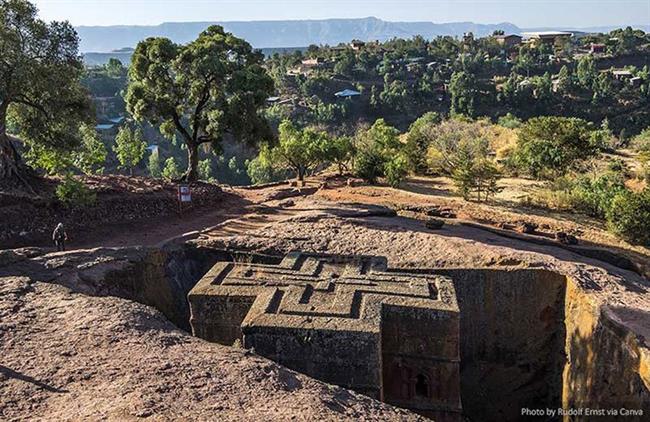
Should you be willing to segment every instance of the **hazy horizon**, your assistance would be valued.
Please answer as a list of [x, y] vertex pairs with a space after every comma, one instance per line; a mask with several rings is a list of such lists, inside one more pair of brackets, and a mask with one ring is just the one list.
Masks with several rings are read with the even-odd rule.
[[[357, 0], [303, 1], [291, 0], [273, 1], [251, 0], [197, 0], [183, 1], [180, 10], [175, 4], [176, 0], [34, 0], [44, 20], [67, 20], [76, 26], [158, 25], [164, 23], [209, 22], [213, 21], [232, 22], [341, 19], [353, 19], [373, 17], [386, 21], [447, 23], [454, 22], [472, 22], [484, 24], [511, 23], [520, 27], [571, 27], [580, 28], [605, 26], [650, 25], [650, 0], [565, 0], [491, 0], [455, 1], [445, 0], [367, 1]], [[124, 13], [123, 7], [129, 7], [129, 13]], [[549, 8], [562, 8], [562, 13]]]

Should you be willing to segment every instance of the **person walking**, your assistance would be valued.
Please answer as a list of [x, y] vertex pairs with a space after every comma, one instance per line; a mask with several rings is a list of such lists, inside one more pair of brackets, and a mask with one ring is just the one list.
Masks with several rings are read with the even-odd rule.
[[53, 233], [52, 237], [55, 244], [57, 248], [57, 251], [65, 251], [65, 241], [67, 241], [68, 237], [64, 227], [63, 223], [59, 223], [56, 227]]

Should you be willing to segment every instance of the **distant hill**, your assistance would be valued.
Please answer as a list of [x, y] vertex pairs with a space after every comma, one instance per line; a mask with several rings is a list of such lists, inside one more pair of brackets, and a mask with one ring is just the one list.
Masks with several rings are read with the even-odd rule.
[[477, 36], [485, 36], [498, 29], [511, 33], [520, 33], [521, 29], [511, 23], [489, 24], [479, 24], [471, 22], [444, 23], [440, 24], [429, 22], [390, 22], [371, 17], [360, 19], [296, 20], [288, 21], [217, 22], [164, 23], [156, 26], [81, 26], [76, 28], [81, 40], [80, 48], [82, 52], [109, 52], [125, 47], [134, 47], [140, 40], [154, 36], [166, 37], [180, 43], [185, 43], [195, 39], [200, 32], [212, 24], [218, 24], [238, 36], [246, 39], [256, 48], [276, 48], [301, 47], [313, 44], [327, 44], [334, 45], [356, 39], [367, 41], [377, 40], [384, 41], [394, 37], [406, 38], [419, 35], [429, 38], [441, 35], [461, 36], [465, 32], [472, 32]]

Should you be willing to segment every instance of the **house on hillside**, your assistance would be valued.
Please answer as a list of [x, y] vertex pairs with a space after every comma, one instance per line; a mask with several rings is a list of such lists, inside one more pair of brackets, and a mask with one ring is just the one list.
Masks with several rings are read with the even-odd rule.
[[554, 44], [557, 42], [564, 42], [568, 41], [572, 38], [574, 34], [570, 32], [554, 31], [543, 31], [541, 32], [529, 32], [523, 33], [524, 37], [526, 38], [526, 42], [534, 46], [538, 46], [544, 44]]
[[593, 54], [604, 54], [606, 51], [607, 47], [605, 44], [599, 43], [592, 43], [590, 47], [590, 53]]
[[629, 80], [629, 82], [633, 88], [638, 88], [642, 85], [643, 81], [644, 80], [640, 77], [634, 77]]
[[302, 66], [306, 68], [315, 68], [325, 63], [325, 59], [321, 57], [316, 57], [318, 58], [305, 59], [301, 61]]
[[353, 40], [350, 44], [350, 46], [353, 50], [358, 51], [364, 48], [366, 44], [365, 42], [358, 40]]
[[350, 99], [361, 95], [361, 93], [355, 90], [349, 89], [345, 89], [345, 90], [335, 93], [335, 96], [338, 98]]
[[512, 34], [507, 35], [497, 35], [494, 37], [497, 43], [501, 45], [507, 49], [515, 47], [521, 44], [523, 39], [520, 35]]
[[631, 71], [624, 69], [615, 69], [611, 71], [614, 78], [615, 80], [622, 81], [631, 80], [634, 76]]

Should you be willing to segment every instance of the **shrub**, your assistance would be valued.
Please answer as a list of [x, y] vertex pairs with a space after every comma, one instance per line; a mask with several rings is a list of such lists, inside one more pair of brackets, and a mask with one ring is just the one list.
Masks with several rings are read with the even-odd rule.
[[386, 180], [391, 187], [396, 188], [400, 185], [407, 175], [409, 166], [408, 161], [403, 155], [399, 154], [385, 164], [384, 172], [385, 174]]
[[149, 158], [148, 169], [150, 176], [154, 178], [161, 178], [162, 174], [160, 155], [158, 149], [155, 149], [151, 154]]
[[435, 112], [430, 112], [423, 115], [414, 122], [410, 127], [406, 139], [406, 144], [405, 149], [409, 164], [415, 171], [422, 171], [426, 170], [426, 153], [430, 141], [428, 135], [433, 127], [441, 123], [441, 118], [439, 114]]
[[599, 218], [605, 218], [612, 205], [612, 201], [617, 195], [626, 191], [624, 182], [624, 178], [621, 173], [609, 172], [595, 178], [583, 177], [579, 178], [574, 189], [574, 193], [576, 200], [575, 208], [591, 216]]
[[498, 125], [506, 128], [513, 129], [519, 128], [522, 124], [522, 120], [510, 113], [505, 114], [507, 115], [501, 116], [498, 120]]
[[560, 177], [553, 181], [548, 188], [535, 193], [532, 198], [533, 204], [551, 209], [569, 211], [578, 211], [597, 218], [605, 218], [612, 205], [614, 197], [626, 191], [623, 174], [614, 172], [609, 172], [595, 177], [584, 176], [576, 177]]
[[490, 147], [481, 124], [477, 122], [469, 122], [456, 119], [452, 119], [446, 121], [439, 125], [431, 128], [427, 133], [429, 141], [429, 147], [427, 153], [427, 163], [431, 172], [435, 173], [451, 175], [456, 169], [457, 164], [460, 160], [460, 156], [469, 154], [472, 160], [478, 160], [488, 157]]
[[650, 246], [650, 188], [646, 188], [643, 192], [637, 193], [626, 191], [618, 194], [612, 201], [611, 206], [607, 214], [608, 227], [611, 231], [632, 243]]
[[591, 125], [582, 119], [549, 116], [532, 118], [523, 125], [519, 133], [515, 155], [516, 166], [521, 170], [536, 178], [553, 178], [567, 171], [576, 161], [586, 159], [597, 155], [599, 149], [595, 142]]
[[178, 167], [174, 158], [170, 157], [165, 161], [165, 165], [162, 171], [162, 177], [167, 180], [172, 181], [176, 179], [180, 178], [181, 174], [180, 170]]
[[64, 204], [69, 207], [83, 207], [92, 206], [96, 201], [96, 195], [86, 186], [82, 182], [75, 179], [70, 175], [66, 175], [62, 182], [57, 187], [55, 193], [57, 198]]
[[[402, 155], [403, 146], [399, 140], [399, 131], [395, 128], [389, 125], [382, 119], [378, 119], [370, 128], [359, 133], [357, 137], [355, 162], [354, 163], [354, 169], [355, 175], [362, 178], [370, 183], [375, 183], [379, 177], [386, 176], [386, 171], [389, 163]], [[391, 179], [394, 183], [399, 177], [403, 178], [408, 170], [408, 161], [402, 163], [393, 162], [391, 170]]]
[[379, 150], [369, 148], [359, 149], [357, 153], [355, 161], [354, 170], [355, 175], [370, 183], [376, 183], [377, 179], [384, 175], [384, 157]]
[[452, 178], [459, 192], [465, 200], [470, 200], [474, 193], [478, 201], [486, 201], [501, 190], [497, 185], [500, 175], [499, 171], [493, 163], [487, 159], [482, 159], [474, 160], [472, 157], [468, 156], [460, 162], [452, 174]]
[[214, 181], [213, 172], [213, 164], [211, 159], [207, 158], [206, 159], [199, 161], [197, 169], [199, 177], [199, 180], [206, 181]]
[[246, 161], [245, 165], [249, 177], [254, 185], [269, 183], [282, 180], [289, 177], [289, 172], [284, 169], [278, 169], [273, 164], [270, 146], [263, 144], [257, 157], [251, 160]]

